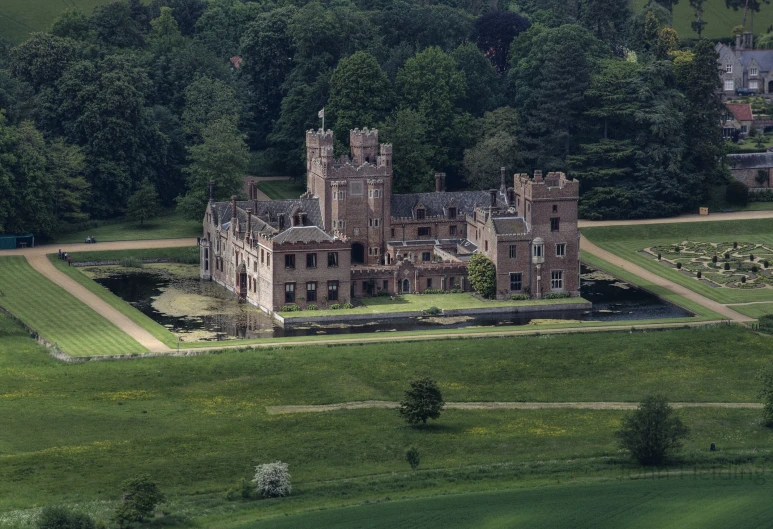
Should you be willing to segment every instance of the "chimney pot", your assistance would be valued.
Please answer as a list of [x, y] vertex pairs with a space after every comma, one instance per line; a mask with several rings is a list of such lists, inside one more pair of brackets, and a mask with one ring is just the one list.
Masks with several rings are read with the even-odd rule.
[[496, 199], [497, 191], [495, 190], [490, 190], [491, 207], [496, 207]]
[[231, 198], [232, 212], [232, 218], [236, 218], [237, 216], [236, 196], [234, 194]]
[[435, 173], [435, 192], [440, 192], [442, 188], [442, 183], [441, 185], [442, 179], [442, 173]]
[[209, 187], [209, 200], [212, 204], [214, 201], [214, 188], [215, 184], [214, 180], [210, 180]]

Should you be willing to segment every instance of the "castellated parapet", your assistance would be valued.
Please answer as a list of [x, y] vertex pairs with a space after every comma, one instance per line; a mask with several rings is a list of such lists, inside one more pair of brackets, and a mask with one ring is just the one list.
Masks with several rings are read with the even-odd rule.
[[561, 172], [550, 172], [543, 178], [542, 171], [537, 170], [534, 174], [534, 179], [530, 178], [528, 174], [524, 173], [514, 175], [514, 190], [515, 194], [527, 200], [533, 201], [548, 200], [577, 200], [579, 196], [579, 181], [575, 179], [571, 180], [566, 177], [565, 173]]

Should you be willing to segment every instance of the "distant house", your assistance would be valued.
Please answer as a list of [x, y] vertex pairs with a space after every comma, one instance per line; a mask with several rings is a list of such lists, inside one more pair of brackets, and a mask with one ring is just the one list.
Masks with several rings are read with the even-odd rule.
[[751, 129], [753, 121], [753, 116], [752, 109], [750, 104], [740, 104], [726, 103], [727, 112], [722, 123], [723, 131], [723, 137], [728, 138], [733, 137], [734, 132], [738, 131], [740, 137], [746, 137]]
[[718, 64], [719, 72], [722, 84], [721, 88], [723, 95], [730, 96], [752, 91], [757, 94], [773, 94], [773, 49], [757, 50], [753, 49], [753, 33], [746, 33], [736, 36], [735, 46], [731, 47], [724, 44], [717, 44], [715, 48], [719, 55]]
[[763, 153], [733, 154], [727, 155], [727, 161], [733, 178], [744, 183], [751, 189], [762, 189], [771, 187], [771, 178], [773, 175], [773, 152], [767, 152]]
[[234, 69], [240, 69], [243, 59], [241, 56], [234, 56], [229, 59]]

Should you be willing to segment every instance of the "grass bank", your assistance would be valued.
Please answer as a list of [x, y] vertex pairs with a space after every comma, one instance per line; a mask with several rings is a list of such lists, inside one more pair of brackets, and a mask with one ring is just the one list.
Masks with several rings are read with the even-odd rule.
[[290, 199], [298, 199], [306, 190], [305, 183], [300, 180], [271, 180], [258, 182], [258, 188], [266, 194], [271, 200]]
[[172, 214], [159, 217], [146, 222], [142, 225], [135, 221], [105, 221], [95, 227], [59, 235], [52, 240], [50, 244], [63, 243], [82, 243], [87, 237], [92, 236], [99, 242], [133, 240], [143, 240], [199, 237], [202, 233], [202, 222], [187, 220], [176, 214]]
[[[126, 258], [141, 259], [172, 259], [176, 262], [180, 262], [186, 264], [198, 264], [200, 257], [200, 251], [197, 246], [168, 248], [155, 248], [124, 250], [116, 250], [100, 251], [97, 244], [94, 251], [73, 252], [69, 254], [73, 263], [95, 262], [128, 259]], [[52, 254], [54, 260], [56, 261], [56, 254]]]
[[34, 329], [48, 340], [58, 345], [63, 352], [75, 356], [81, 356], [138, 353], [146, 352], [145, 348], [106, 319], [66, 291], [33, 269], [22, 256], [0, 257], [0, 305], [5, 309]]
[[757, 301], [773, 301], [773, 288], [752, 289], [715, 288], [660, 263], [655, 259], [637, 253], [646, 247], [675, 244], [686, 240], [698, 242], [728, 242], [773, 244], [773, 223], [768, 219], [755, 220], [702, 222], [698, 223], [651, 224], [586, 228], [581, 229], [584, 236], [596, 245], [669, 280], [692, 290], [708, 298], [723, 304]]

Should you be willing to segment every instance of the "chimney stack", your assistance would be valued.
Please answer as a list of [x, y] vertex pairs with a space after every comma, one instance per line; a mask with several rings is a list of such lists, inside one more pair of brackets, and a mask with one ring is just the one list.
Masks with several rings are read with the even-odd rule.
[[505, 194], [507, 187], [506, 189], [505, 178], [506, 168], [501, 166], [500, 171], [500, 191]]
[[214, 188], [215, 184], [214, 180], [210, 180], [209, 187], [209, 201], [210, 203], [214, 203]]
[[233, 219], [237, 218], [237, 214], [236, 197], [234, 194], [231, 198], [232, 220]]
[[740, 56], [740, 52], [743, 50], [742, 37], [741, 35], [736, 35], [735, 38], [735, 51], [736, 57]]
[[246, 210], [247, 220], [247, 231], [248, 235], [251, 235], [252, 231], [252, 223], [251, 219], [252, 215], [252, 210], [253, 209], [249, 208]]
[[444, 171], [442, 174], [441, 172], [442, 186], [442, 191], [444, 192], [447, 190], [446, 185], [446, 174]]
[[280, 230], [284, 229], [285, 221], [285, 219], [284, 214], [279, 214], [278, 220], [279, 228]]
[[491, 206], [492, 208], [497, 206], [496, 205], [497, 191], [492, 189], [492, 190], [488, 191], [490, 192]]
[[535, 170], [534, 173], [534, 178], [535, 182], [542, 182], [543, 180], [542, 174], [542, 170]]
[[435, 175], [435, 192], [440, 192], [442, 189], [442, 173], [436, 172]]

